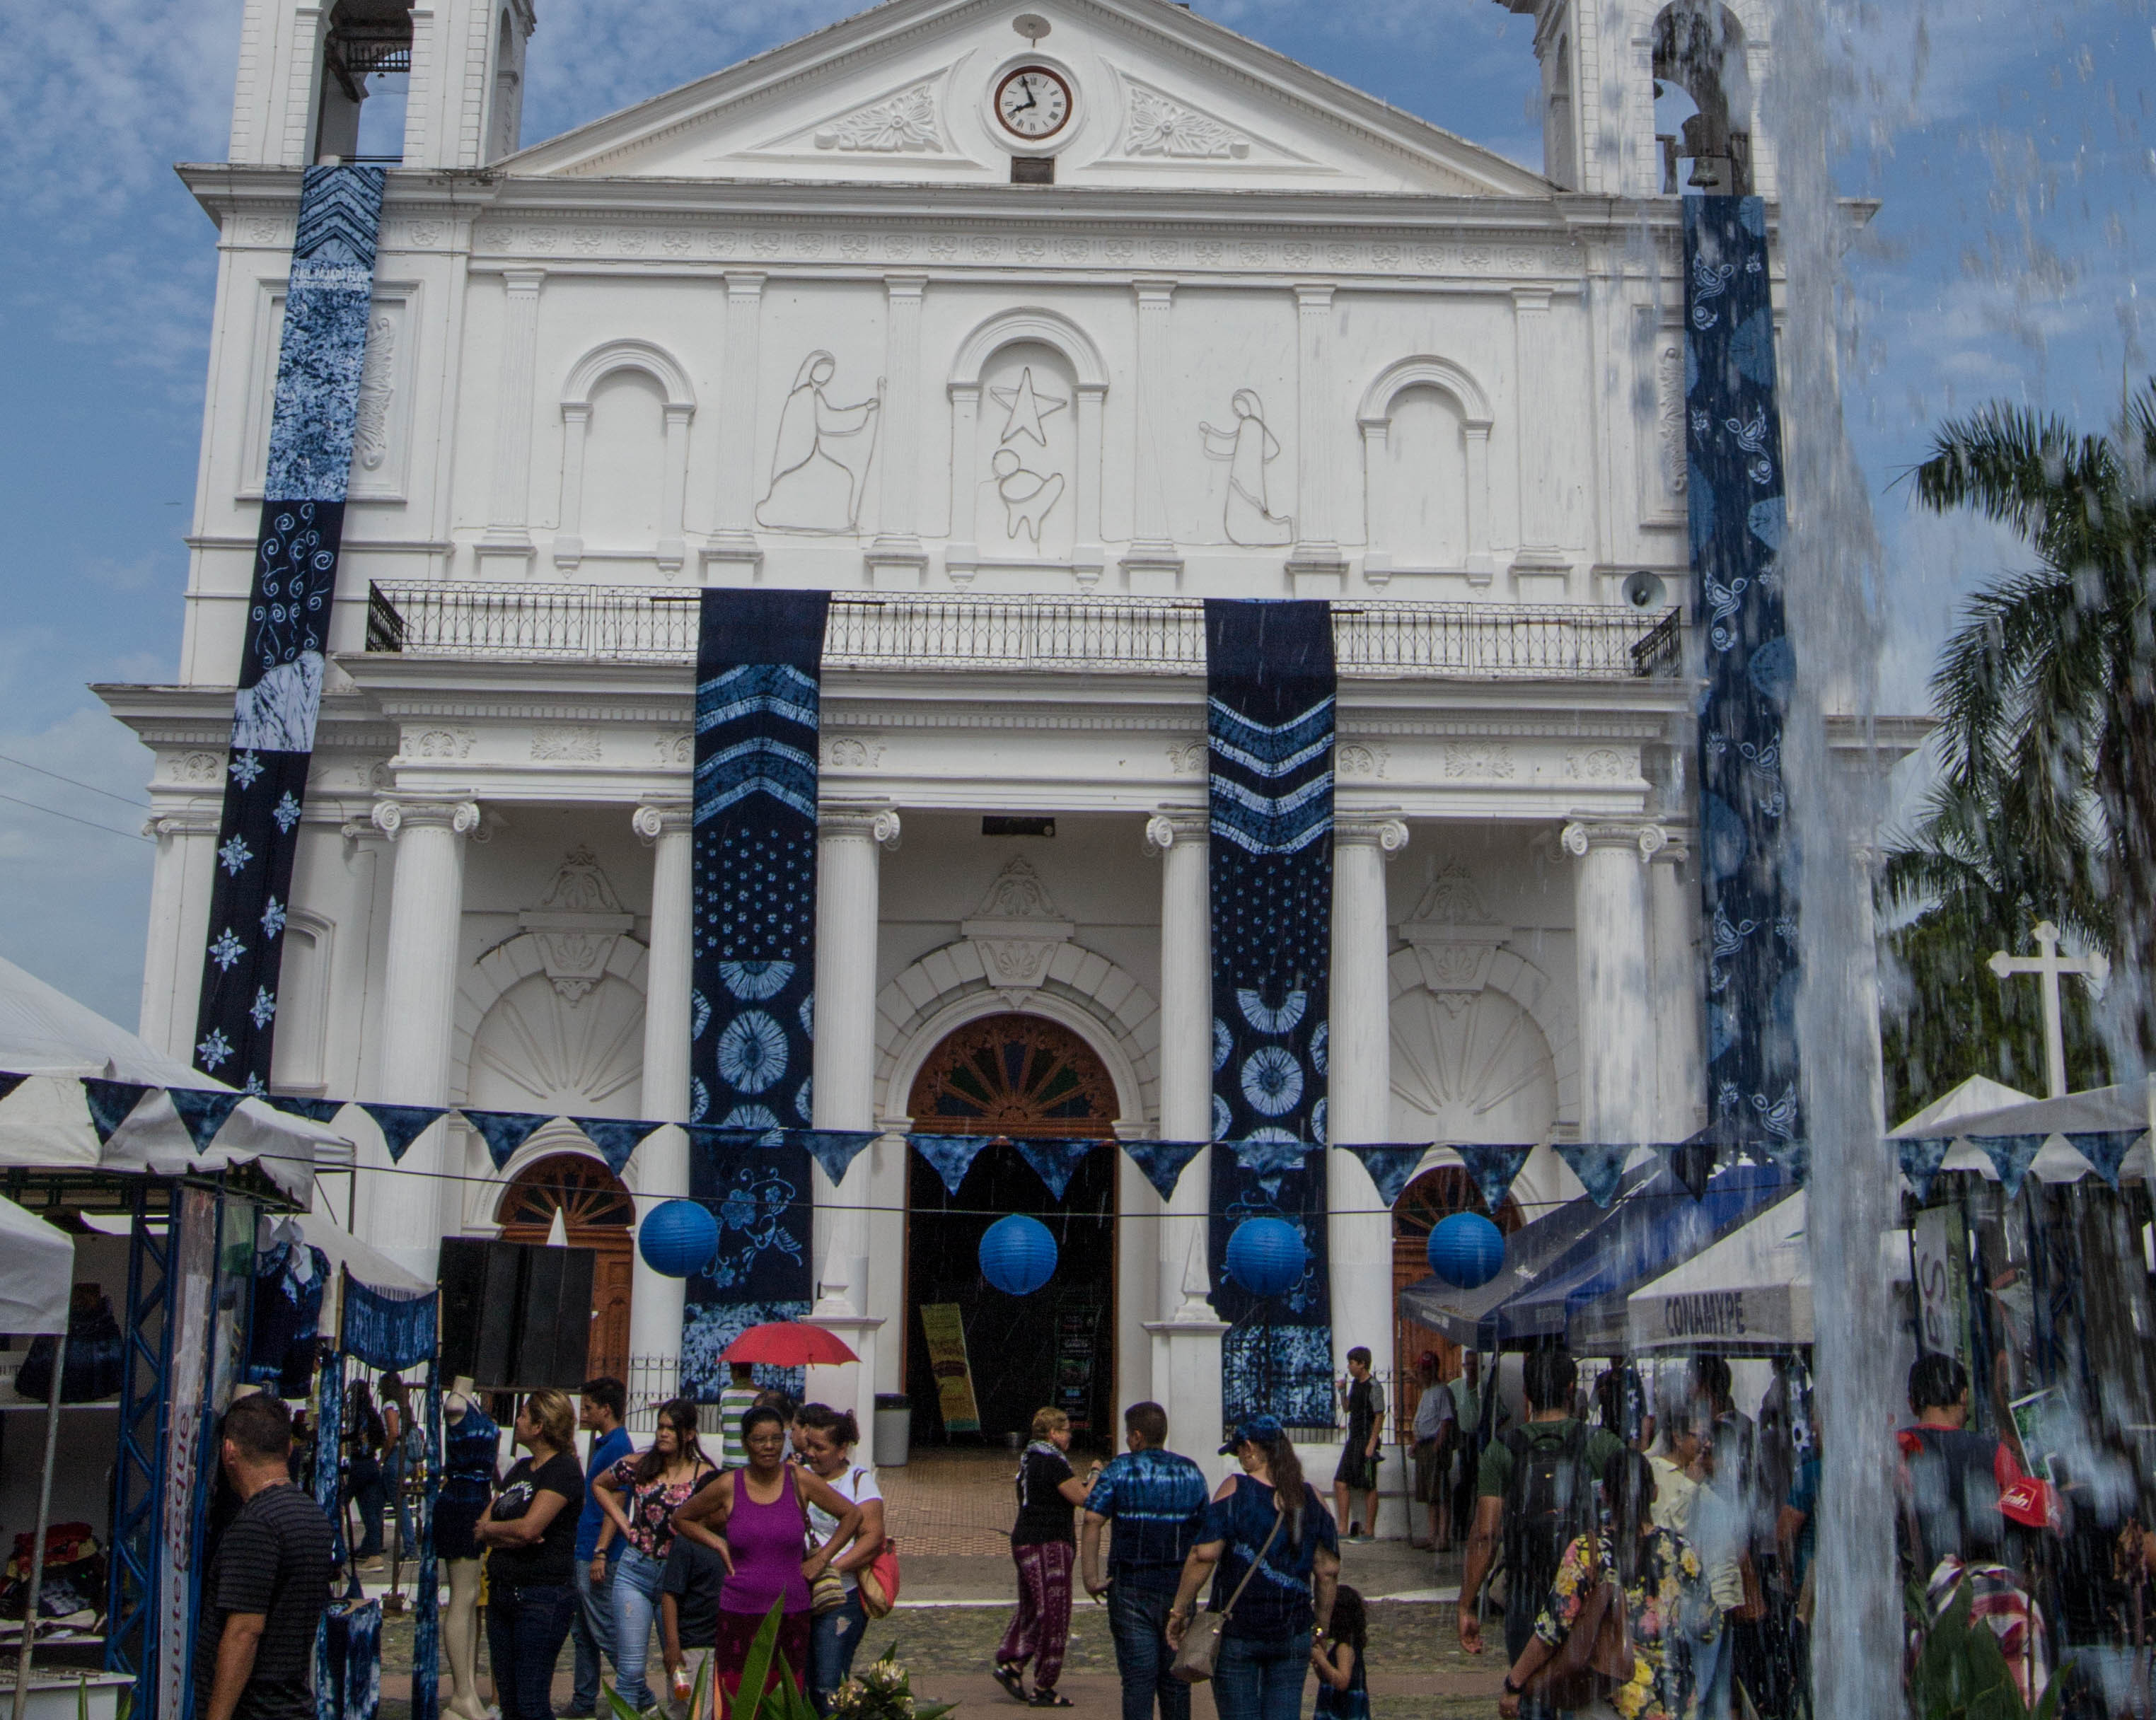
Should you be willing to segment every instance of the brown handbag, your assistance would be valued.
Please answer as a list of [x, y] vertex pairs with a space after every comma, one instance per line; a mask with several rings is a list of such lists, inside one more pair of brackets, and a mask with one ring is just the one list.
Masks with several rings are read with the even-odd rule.
[[1632, 1681], [1636, 1664], [1629, 1637], [1624, 1596], [1602, 1561], [1599, 1537], [1594, 1540], [1589, 1569], [1591, 1581], [1573, 1625], [1556, 1653], [1522, 1687], [1522, 1692], [1560, 1712], [1584, 1708], [1608, 1698], [1614, 1690]]
[[1235, 1589], [1224, 1610], [1219, 1613], [1198, 1612], [1188, 1621], [1183, 1638], [1170, 1669], [1172, 1676], [1186, 1685], [1209, 1681], [1214, 1676], [1222, 1634], [1238, 1603], [1279, 1533], [1286, 1512], [1276, 1508], [1275, 1522], [1258, 1554]]

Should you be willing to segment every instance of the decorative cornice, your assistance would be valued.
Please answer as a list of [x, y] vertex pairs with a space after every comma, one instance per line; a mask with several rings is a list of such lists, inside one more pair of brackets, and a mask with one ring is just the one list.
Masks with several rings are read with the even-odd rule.
[[375, 802], [371, 814], [372, 824], [394, 842], [406, 828], [445, 829], [459, 835], [469, 835], [480, 828], [482, 818], [480, 807], [471, 800], [412, 800], [386, 798]]

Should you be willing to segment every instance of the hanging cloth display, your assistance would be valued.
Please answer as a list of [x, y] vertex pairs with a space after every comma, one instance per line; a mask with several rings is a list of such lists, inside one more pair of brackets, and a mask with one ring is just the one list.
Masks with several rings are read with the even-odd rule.
[[321, 691], [369, 316], [384, 169], [341, 166], [305, 168], [285, 313], [260, 520], [226, 773], [194, 1047], [196, 1067], [248, 1092], [264, 1093], [270, 1074], [285, 925]]
[[1795, 672], [1777, 559], [1786, 526], [1764, 203], [1756, 198], [1682, 198], [1686, 290], [1685, 350], [1689, 540], [1695, 586], [1693, 625], [1705, 642], [1706, 688], [1698, 717], [1703, 923], [1708, 935], [1707, 1095], [1714, 1137], [1725, 1144], [1802, 1137], [1794, 1013], [1799, 981], [1794, 844], [1782, 768], [1783, 731]]
[[[1209, 865], [1214, 1024], [1214, 1135], [1220, 1141], [1249, 1146], [1318, 1147], [1324, 1139], [1332, 877], [1335, 667], [1329, 606], [1322, 603], [1207, 600]], [[1214, 1307], [1234, 1327], [1223, 1348], [1223, 1409], [1229, 1420], [1270, 1411], [1290, 1425], [1328, 1425], [1333, 1415], [1325, 1164], [1322, 1151], [1286, 1165], [1250, 1168], [1233, 1151], [1211, 1154]], [[1260, 1307], [1224, 1273], [1226, 1240], [1237, 1223], [1255, 1216], [1277, 1216], [1296, 1226], [1315, 1266], [1295, 1292]]]

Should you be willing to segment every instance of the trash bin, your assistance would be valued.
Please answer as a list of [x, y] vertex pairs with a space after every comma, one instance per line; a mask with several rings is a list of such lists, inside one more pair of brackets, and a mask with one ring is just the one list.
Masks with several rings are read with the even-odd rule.
[[879, 1394], [875, 1395], [873, 1436], [875, 1461], [878, 1466], [903, 1466], [909, 1461], [911, 1429], [910, 1399], [903, 1394]]

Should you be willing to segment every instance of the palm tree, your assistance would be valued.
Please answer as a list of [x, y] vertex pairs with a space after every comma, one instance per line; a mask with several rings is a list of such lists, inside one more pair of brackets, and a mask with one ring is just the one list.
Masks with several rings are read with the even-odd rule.
[[2107, 946], [2117, 959], [2142, 1055], [2156, 1052], [2156, 646], [2149, 582], [2156, 573], [2156, 377], [2126, 399], [2118, 424], [2108, 435], [2080, 434], [2061, 420], [1998, 403], [1943, 426], [1916, 477], [1918, 501], [1938, 513], [1969, 506], [2016, 530], [2036, 552], [2038, 568], [2002, 577], [1977, 593], [1943, 649], [1931, 685], [1939, 716], [1942, 777], [1912, 844], [1891, 858], [1888, 896], [1907, 906], [1928, 897], [1989, 937], [2017, 931], [2046, 916]]

